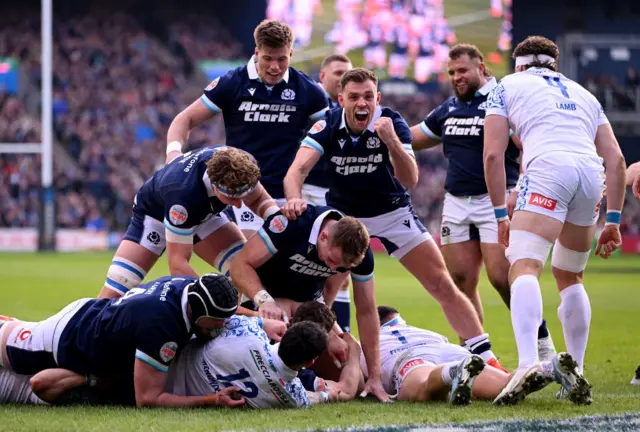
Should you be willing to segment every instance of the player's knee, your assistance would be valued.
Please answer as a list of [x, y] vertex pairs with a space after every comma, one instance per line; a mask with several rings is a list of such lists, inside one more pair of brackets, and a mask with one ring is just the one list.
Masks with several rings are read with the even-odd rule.
[[447, 304], [445, 303], [455, 302], [456, 298], [463, 295], [461, 290], [459, 290], [453, 280], [447, 272], [443, 271], [435, 275], [427, 289], [432, 296], [441, 304]]
[[511, 265], [513, 267], [515, 263], [521, 260], [531, 260], [539, 262], [541, 268], [546, 263], [552, 246], [552, 242], [538, 235], [522, 230], [512, 230], [510, 233], [509, 246], [506, 250], [505, 254]]
[[146, 271], [133, 262], [124, 258], [115, 257], [112, 262], [108, 270], [105, 285], [108, 288], [122, 295], [126, 294], [131, 289], [139, 285], [146, 275]]
[[214, 265], [220, 272], [226, 276], [229, 276], [229, 272], [230, 266], [234, 259], [239, 253], [244, 245], [244, 240], [240, 240], [231, 244], [220, 252], [216, 257], [214, 261]]
[[458, 288], [466, 294], [472, 293], [477, 287], [479, 279], [472, 274], [462, 271], [457, 271], [450, 274], [453, 281]]

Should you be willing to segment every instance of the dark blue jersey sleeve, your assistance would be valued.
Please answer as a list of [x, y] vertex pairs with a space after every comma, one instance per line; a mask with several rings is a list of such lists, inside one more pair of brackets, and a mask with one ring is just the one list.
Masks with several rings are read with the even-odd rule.
[[234, 78], [235, 71], [233, 70], [226, 74], [215, 79], [204, 89], [204, 93], [201, 97], [201, 101], [214, 113], [217, 114], [229, 109], [234, 93], [233, 89], [236, 81]]
[[188, 194], [182, 187], [175, 185], [172, 189], [165, 190], [164, 201], [164, 224], [166, 229], [177, 235], [184, 236], [192, 236], [195, 228], [198, 225], [202, 218], [194, 209], [187, 198]]
[[293, 245], [299, 244], [300, 240], [305, 241], [309, 235], [309, 229], [304, 229], [308, 217], [303, 214], [293, 221], [288, 219], [282, 213], [278, 212], [267, 219], [258, 233], [266, 245], [269, 251], [274, 254], [281, 250], [285, 250]]
[[404, 150], [409, 154], [414, 155], [412, 148], [412, 138], [410, 130], [408, 125], [402, 116], [398, 115], [393, 118], [394, 129], [398, 137], [403, 145]]
[[171, 362], [184, 342], [185, 334], [182, 328], [183, 324], [173, 316], [169, 314], [158, 314], [154, 311], [154, 316], [149, 318], [138, 330], [135, 357], [153, 367], [153, 368], [162, 372], [167, 372]]
[[372, 250], [370, 245], [365, 254], [363, 261], [357, 266], [351, 270], [351, 276], [354, 282], [365, 282], [371, 279], [374, 275], [374, 258]]
[[442, 141], [441, 113], [448, 103], [448, 101], [433, 109], [420, 124], [420, 127], [422, 131], [428, 138], [439, 141]]
[[308, 107], [310, 120], [315, 121], [323, 118], [325, 113], [329, 108], [329, 103], [324, 91], [318, 84], [313, 83], [309, 85], [310, 89], [308, 97], [309, 97], [309, 105]]
[[325, 148], [329, 143], [330, 135], [330, 131], [327, 123], [327, 119], [323, 118], [315, 123], [308, 132], [306, 137], [302, 140], [301, 147], [306, 147], [311, 148], [319, 152], [324, 155]]

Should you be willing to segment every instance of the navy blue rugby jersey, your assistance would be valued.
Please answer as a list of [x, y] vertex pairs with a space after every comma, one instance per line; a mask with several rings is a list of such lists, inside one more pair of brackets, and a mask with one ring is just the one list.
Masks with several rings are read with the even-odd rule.
[[191, 326], [186, 314], [187, 295], [186, 287], [198, 279], [191, 277], [163, 277], [132, 289], [119, 299], [98, 299], [90, 301], [77, 311], [67, 324], [60, 337], [57, 354], [58, 367], [69, 369], [82, 374], [90, 373], [100, 376], [133, 377], [133, 370], [136, 357], [159, 371], [167, 372], [169, 365], [178, 351], [191, 337]]
[[187, 153], [175, 159], [154, 174], [152, 178], [146, 181], [137, 193], [134, 206], [136, 210], [157, 220], [163, 221], [166, 228], [176, 234], [181, 235], [192, 235], [197, 226], [223, 211], [227, 206], [217, 198], [206, 171], [206, 163], [220, 147], [205, 147]]
[[[341, 213], [329, 207], [308, 205], [307, 210], [295, 220], [289, 220], [280, 212], [276, 213], [268, 218], [258, 233], [273, 256], [256, 270], [261, 282], [267, 291], [274, 297], [285, 298], [300, 302], [315, 300], [323, 294], [323, 289], [327, 278], [335, 274], [318, 256], [317, 245], [317, 240], [323, 221], [328, 218], [338, 220], [344, 217]], [[352, 279], [357, 282], [365, 282], [373, 277], [374, 267], [374, 260], [370, 246], [363, 260], [358, 266], [350, 270]]]
[[324, 90], [305, 74], [290, 67], [281, 82], [274, 86], [267, 85], [260, 79], [256, 68], [255, 57], [252, 57], [246, 66], [237, 68], [216, 79], [205, 88], [201, 101], [213, 112], [223, 114], [226, 134], [226, 144], [247, 151], [255, 157], [261, 170], [263, 186], [273, 198], [284, 198], [283, 180], [289, 167], [294, 160], [300, 141], [304, 137], [309, 120], [315, 120], [322, 117], [328, 106]]
[[407, 152], [413, 155], [411, 145], [412, 139], [408, 125], [401, 115], [387, 107], [379, 106], [376, 111], [367, 129], [357, 136], [351, 135], [344, 116], [344, 110], [340, 108], [329, 111], [324, 119], [317, 122], [310, 130], [301, 145], [316, 150], [325, 156], [327, 163], [327, 173], [329, 180], [329, 191], [327, 195], [327, 204], [349, 215], [357, 217], [372, 217], [391, 212], [398, 208], [410, 205], [410, 198], [407, 190], [395, 176], [388, 149], [375, 132], [374, 123], [379, 117], [390, 117], [393, 121], [395, 131]]
[[[328, 189], [329, 185], [328, 176], [326, 169], [327, 164], [323, 155], [315, 166], [314, 166], [305, 180], [305, 183], [308, 184]], [[326, 94], [330, 110], [340, 107], [339, 103], [331, 100], [329, 95]], [[308, 125], [312, 127], [312, 124]]]
[[[469, 102], [462, 101], [455, 97], [450, 97], [442, 104], [433, 110], [420, 124], [421, 129], [429, 138], [442, 141], [444, 153], [448, 160], [448, 165], [445, 186], [445, 190], [455, 196], [474, 196], [488, 193], [484, 175], [483, 155], [484, 133], [484, 123], [487, 95], [497, 84], [495, 78], [491, 78], [476, 94], [474, 98]], [[519, 162], [520, 152], [511, 139], [505, 155], [505, 164], [508, 187], [516, 186], [519, 175]]]

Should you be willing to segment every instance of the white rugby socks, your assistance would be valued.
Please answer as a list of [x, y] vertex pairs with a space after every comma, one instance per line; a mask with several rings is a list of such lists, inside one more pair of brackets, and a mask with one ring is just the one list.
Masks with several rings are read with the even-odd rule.
[[562, 324], [567, 352], [577, 361], [580, 372], [583, 372], [583, 367], [590, 326], [591, 314], [591, 310], [589, 298], [582, 284], [575, 284], [560, 291], [561, 303], [558, 309], [558, 317]]
[[446, 385], [451, 386], [454, 378], [458, 371], [458, 367], [461, 363], [461, 361], [453, 361], [444, 364], [442, 369], [441, 376], [443, 381]]
[[511, 299], [510, 303], [512, 324], [517, 345], [519, 360], [519, 368], [529, 367], [538, 362], [538, 351], [537, 342], [538, 328], [542, 321], [542, 300], [539, 282], [535, 276], [531, 275], [523, 275], [515, 279], [511, 286]]

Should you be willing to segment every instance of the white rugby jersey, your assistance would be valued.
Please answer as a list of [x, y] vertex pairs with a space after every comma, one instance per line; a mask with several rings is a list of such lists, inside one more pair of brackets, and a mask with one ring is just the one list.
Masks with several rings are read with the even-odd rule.
[[225, 327], [214, 339], [204, 343], [192, 339], [170, 366], [166, 392], [189, 396], [203, 396], [217, 392], [222, 388], [234, 385], [240, 388], [245, 398], [247, 406], [252, 408], [307, 407], [310, 403], [307, 393], [297, 376], [297, 372], [286, 366], [277, 354], [278, 345], [270, 345], [269, 338], [261, 327], [259, 319], [236, 315], [225, 321]]
[[[410, 348], [425, 346], [439, 346], [443, 343], [449, 342], [447, 338], [440, 334], [427, 330], [408, 325], [399, 316], [382, 326], [380, 330], [380, 357], [382, 377], [382, 382], [385, 389], [393, 387], [394, 378], [393, 375], [394, 366], [401, 354]], [[367, 366], [364, 354], [361, 354], [360, 363], [363, 371], [367, 376]]]
[[19, 375], [6, 369], [0, 367], [0, 405], [5, 404], [46, 404], [45, 402], [38, 398], [32, 390], [30, 382], [31, 376], [23, 375]]
[[486, 116], [494, 114], [509, 118], [511, 128], [523, 143], [523, 163], [525, 168], [536, 157], [549, 152], [560, 151], [597, 157], [594, 141], [598, 125], [609, 123], [601, 105], [594, 96], [580, 85], [561, 74], [545, 68], [531, 68], [525, 71], [505, 76], [490, 93], [487, 102]]

